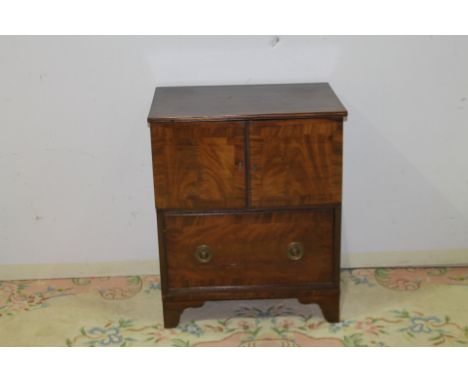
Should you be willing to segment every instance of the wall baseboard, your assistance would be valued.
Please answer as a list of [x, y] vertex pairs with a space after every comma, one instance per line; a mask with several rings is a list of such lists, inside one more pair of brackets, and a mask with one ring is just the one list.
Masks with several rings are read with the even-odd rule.
[[140, 275], [150, 275], [159, 274], [159, 263], [156, 261], [136, 261], [114, 262], [78, 263], [37, 264], [16, 264], [0, 265], [0, 280], [15, 280], [38, 279], [72, 278], [79, 277], [102, 277], [117, 276]]
[[342, 260], [341, 264], [342, 268], [397, 267], [427, 267], [450, 266], [468, 266], [468, 249], [462, 249], [460, 250], [442, 250], [394, 252], [351, 253], [347, 254], [346, 256], [342, 256]]
[[[0, 265], [0, 280], [50, 279], [61, 278], [88, 277], [99, 277], [159, 274], [159, 262], [155, 261], [136, 261], [114, 262], [84, 263], [33, 264], [16, 264]], [[426, 267], [449, 266], [468, 266], [468, 249], [463, 250], [431, 251], [393, 252], [350, 253], [342, 257], [342, 268], [401, 267], [413, 267], [422, 266]]]

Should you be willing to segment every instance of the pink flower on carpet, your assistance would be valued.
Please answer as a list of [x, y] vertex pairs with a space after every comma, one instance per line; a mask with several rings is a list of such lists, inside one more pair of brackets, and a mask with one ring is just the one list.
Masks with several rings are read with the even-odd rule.
[[319, 321], [321, 322], [317, 322], [311, 323], [305, 326], [309, 330], [313, 330], [318, 328], [325, 322], [323, 321]]
[[366, 320], [356, 322], [355, 329], [361, 330], [365, 333], [367, 334], [378, 335], [380, 332], [380, 328], [376, 325], [373, 323], [371, 319], [364, 319]]
[[396, 282], [397, 289], [404, 290], [415, 290], [419, 288], [421, 282], [419, 281], [421, 280], [412, 280], [402, 279], [398, 279]]
[[288, 329], [294, 326], [294, 321], [287, 319], [285, 319], [278, 324], [281, 328]]

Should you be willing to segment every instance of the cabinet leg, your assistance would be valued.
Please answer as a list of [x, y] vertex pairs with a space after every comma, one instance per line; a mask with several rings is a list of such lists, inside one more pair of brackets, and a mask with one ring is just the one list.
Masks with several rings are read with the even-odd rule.
[[204, 301], [198, 302], [200, 301], [180, 302], [171, 302], [163, 301], [163, 310], [164, 324], [164, 328], [174, 328], [178, 326], [180, 319], [184, 309], [191, 307], [199, 307], [203, 305]]
[[340, 298], [336, 297], [334, 299], [330, 298], [326, 300], [321, 302], [320, 305], [325, 320], [331, 323], [336, 323], [340, 321], [339, 303], [339, 299]]
[[340, 321], [340, 295], [338, 291], [333, 293], [320, 294], [316, 294], [309, 296], [303, 296], [298, 298], [299, 302], [306, 304], [315, 303], [319, 305], [324, 316], [325, 320], [331, 323], [336, 323]]
[[180, 307], [170, 303], [164, 303], [163, 306], [164, 328], [174, 328], [179, 324], [180, 318], [181, 315], [185, 307]]

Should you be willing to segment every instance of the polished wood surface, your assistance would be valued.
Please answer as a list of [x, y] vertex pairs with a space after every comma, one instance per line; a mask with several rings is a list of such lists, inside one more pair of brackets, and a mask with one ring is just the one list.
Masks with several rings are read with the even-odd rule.
[[325, 116], [344, 117], [348, 113], [327, 83], [309, 83], [307, 84], [278, 84], [256, 85], [218, 86], [166, 87], [157, 87], [153, 102], [148, 118], [148, 122], [154, 122], [178, 120], [194, 121], [201, 120], [247, 120], [281, 118], [296, 118]]
[[[165, 216], [165, 223], [167, 266], [169, 275], [168, 288], [184, 288], [208, 286], [275, 285], [330, 284], [333, 274], [333, 209], [321, 209], [317, 210], [262, 212], [228, 214]], [[195, 256], [196, 248], [201, 245], [208, 245], [214, 254], [209, 263], [200, 263]], [[288, 245], [293, 242], [300, 242], [304, 249], [304, 256], [298, 260], [292, 260], [287, 256]]]
[[183, 309], [190, 307], [198, 307], [208, 300], [263, 299], [268, 298], [297, 298], [301, 303], [320, 303], [325, 318], [331, 322], [339, 322], [340, 274], [340, 237], [341, 217], [343, 118], [348, 114], [329, 85], [319, 84], [260, 85], [157, 88], [148, 119], [151, 135], [154, 185], [158, 230], [164, 322], [166, 328], [177, 326]]
[[155, 125], [151, 130], [151, 135], [153, 159], [153, 175], [157, 208], [241, 208], [245, 206], [245, 186], [244, 123], [240, 122], [206, 122], [202, 123], [175, 123]]
[[251, 203], [253, 207], [274, 207], [279, 206], [310, 205], [321, 203], [341, 203], [342, 159], [342, 125], [340, 121], [321, 119], [254, 121], [249, 124], [250, 149]]

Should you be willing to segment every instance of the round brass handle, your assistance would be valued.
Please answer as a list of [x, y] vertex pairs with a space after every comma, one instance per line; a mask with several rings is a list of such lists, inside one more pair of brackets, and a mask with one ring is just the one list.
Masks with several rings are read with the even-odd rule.
[[196, 259], [201, 263], [208, 263], [212, 260], [213, 256], [213, 252], [209, 246], [207, 245], [201, 245], [196, 248], [195, 255]]
[[304, 248], [302, 243], [300, 242], [292, 242], [288, 244], [287, 257], [291, 260], [296, 261], [302, 259], [304, 255]]

